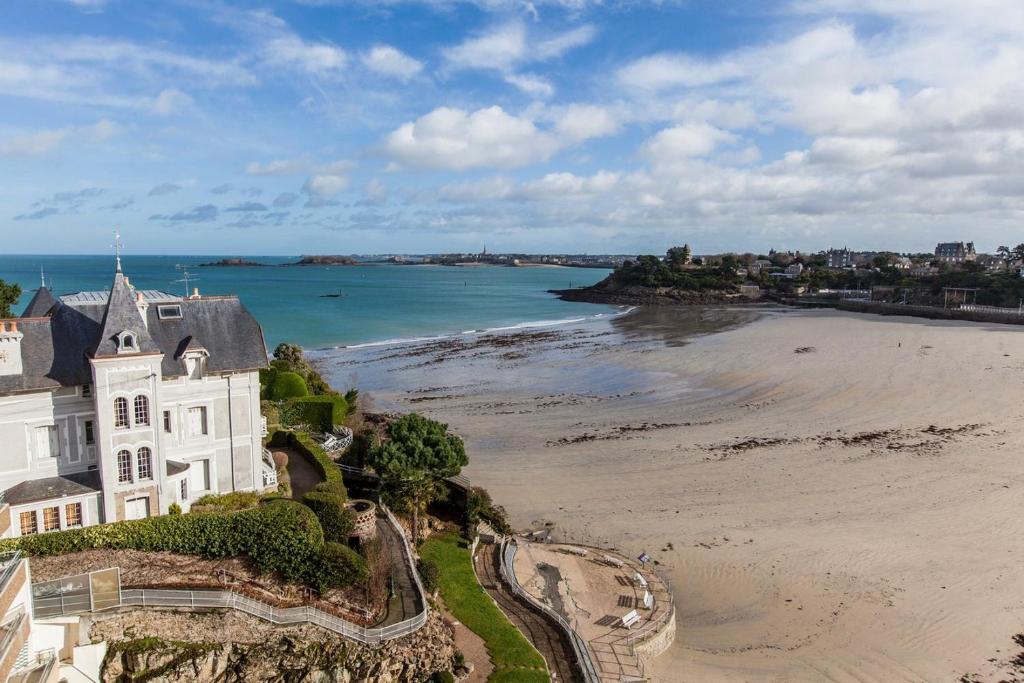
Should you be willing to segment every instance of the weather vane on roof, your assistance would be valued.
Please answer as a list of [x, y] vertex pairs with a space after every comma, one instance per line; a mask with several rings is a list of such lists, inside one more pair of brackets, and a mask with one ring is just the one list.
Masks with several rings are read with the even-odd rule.
[[121, 252], [124, 246], [121, 240], [121, 236], [119, 230], [115, 230], [114, 235], [114, 244], [112, 245], [115, 251], [116, 261], [116, 268], [117, 272], [121, 272], [122, 269], [121, 264]]

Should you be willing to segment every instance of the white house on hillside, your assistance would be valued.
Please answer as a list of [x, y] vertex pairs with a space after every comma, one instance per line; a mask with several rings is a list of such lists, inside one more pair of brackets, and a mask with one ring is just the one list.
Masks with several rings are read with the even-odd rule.
[[261, 327], [236, 297], [179, 297], [159, 291], [135, 289], [121, 270], [120, 258], [110, 291], [83, 292], [55, 298], [47, 287], [40, 287], [21, 318], [0, 321], [0, 524], [0, 536], [19, 536], [167, 513], [174, 502], [187, 511], [192, 501], [207, 493], [262, 490], [276, 484], [276, 476], [262, 449], [258, 370], [268, 365]]

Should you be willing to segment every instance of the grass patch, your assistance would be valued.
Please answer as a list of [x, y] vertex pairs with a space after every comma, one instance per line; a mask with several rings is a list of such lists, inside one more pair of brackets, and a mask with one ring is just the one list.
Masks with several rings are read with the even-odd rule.
[[479, 584], [474, 573], [467, 543], [453, 532], [432, 537], [420, 548], [422, 557], [438, 566], [440, 591], [446, 605], [455, 617], [484, 640], [495, 669], [488, 681], [496, 683], [516, 682], [529, 683], [546, 683], [550, 680], [543, 658], [498, 608]]

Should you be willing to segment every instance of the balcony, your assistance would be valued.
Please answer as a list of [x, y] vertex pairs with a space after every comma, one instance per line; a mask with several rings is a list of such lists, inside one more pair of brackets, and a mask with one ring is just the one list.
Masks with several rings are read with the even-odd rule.
[[271, 454], [269, 450], [265, 448], [262, 451], [262, 466], [263, 488], [265, 489], [277, 486], [278, 482], [276, 467]]
[[0, 625], [0, 680], [7, 680], [15, 668], [20, 651], [28, 640], [31, 628], [31, 623], [23, 606], [19, 606], [13, 614], [4, 624]]

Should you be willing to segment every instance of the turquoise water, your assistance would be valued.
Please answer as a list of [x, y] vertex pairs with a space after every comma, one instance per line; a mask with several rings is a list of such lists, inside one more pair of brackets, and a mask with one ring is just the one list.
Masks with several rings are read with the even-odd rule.
[[[609, 272], [597, 269], [369, 265], [348, 267], [301, 267], [201, 268], [196, 266], [222, 257], [124, 256], [123, 269], [137, 288], [184, 293], [177, 264], [185, 265], [197, 280], [192, 284], [204, 294], [237, 294], [262, 324], [269, 349], [286, 340], [311, 348], [357, 345], [437, 336], [580, 319], [615, 312], [615, 308], [558, 300], [546, 290], [594, 284]], [[41, 265], [56, 294], [109, 288], [114, 268], [112, 256], [0, 256], [0, 279], [21, 284], [25, 292], [15, 311], [19, 314], [38, 284]], [[280, 259], [258, 258], [249, 259], [269, 264], [281, 263]], [[321, 298], [321, 294], [343, 293], [339, 298]]]

